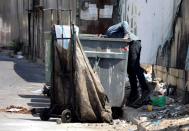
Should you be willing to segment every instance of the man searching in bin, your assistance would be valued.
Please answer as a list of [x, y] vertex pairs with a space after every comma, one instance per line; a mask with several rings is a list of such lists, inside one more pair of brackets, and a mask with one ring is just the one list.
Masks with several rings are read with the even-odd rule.
[[[144, 102], [148, 97], [150, 93], [150, 91], [147, 84], [143, 72], [144, 74], [144, 69], [140, 67], [140, 62], [141, 44], [141, 40], [135, 35], [129, 31], [129, 26], [127, 21], [123, 21], [108, 28], [105, 35], [109, 38], [122, 38], [129, 42], [129, 49], [128, 64], [127, 71], [131, 88], [131, 89], [128, 99], [127, 97], [127, 101], [126, 106], [130, 106], [136, 108], [137, 108], [143, 105]], [[140, 86], [141, 86], [141, 91], [140, 93], [137, 84], [137, 78], [138, 78]]]

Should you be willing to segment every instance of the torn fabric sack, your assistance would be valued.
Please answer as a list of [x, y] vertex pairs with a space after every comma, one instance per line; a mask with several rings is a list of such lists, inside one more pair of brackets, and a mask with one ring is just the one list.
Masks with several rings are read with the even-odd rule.
[[[59, 108], [66, 108], [71, 109], [73, 113], [76, 120], [82, 122], [106, 122], [108, 123], [112, 122], [112, 115], [111, 108], [108, 104], [108, 99], [106, 94], [104, 93], [104, 89], [96, 72], [94, 72], [83, 50], [80, 42], [78, 37], [75, 44], [75, 52], [73, 53], [72, 47], [73, 41], [66, 39], [65, 40], [61, 39], [62, 36], [71, 37], [65, 35], [70, 33], [70, 28], [66, 28], [65, 26], [55, 25], [56, 39], [54, 46], [54, 64], [53, 83], [51, 101], [51, 108], [55, 105]], [[73, 66], [72, 65], [72, 60], [74, 61]], [[74, 70], [70, 69], [74, 66]], [[75, 71], [73, 76], [72, 71]]]
[[111, 114], [111, 110], [110, 106], [107, 105], [107, 97], [105, 93], [104, 94], [104, 89], [96, 72], [94, 72], [90, 64], [88, 59], [85, 54], [83, 50], [80, 42], [78, 38], [77, 40], [76, 45], [76, 71], [75, 69], [76, 77], [75, 75], [76, 81], [76, 109], [77, 115], [80, 120], [80, 121], [91, 122], [111, 122], [112, 118]]

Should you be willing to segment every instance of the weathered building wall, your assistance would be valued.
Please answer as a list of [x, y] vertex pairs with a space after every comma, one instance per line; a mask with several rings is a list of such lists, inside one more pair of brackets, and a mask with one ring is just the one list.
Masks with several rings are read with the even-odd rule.
[[123, 15], [122, 20], [127, 20], [129, 23], [133, 32], [139, 36], [142, 41], [142, 45], [141, 60], [142, 63], [151, 64], [155, 64], [156, 60], [157, 50], [159, 46], [163, 46], [171, 37], [172, 33], [172, 29], [174, 21], [175, 13], [176, 15], [177, 8], [180, 2], [180, 0], [132, 0], [126, 0], [124, 4]]
[[[72, 18], [72, 22], [75, 23], [79, 26], [81, 34], [82, 33], [96, 33], [100, 34], [101, 33], [105, 33], [105, 30], [111, 25], [120, 21], [121, 15], [120, 10], [121, 0], [94, 0], [96, 1], [90, 0], [52, 0], [43, 0], [43, 8], [46, 9], [71, 9], [72, 13], [71, 18]], [[69, 18], [70, 16], [68, 12], [60, 12], [54, 11], [51, 14], [51, 10], [46, 10], [43, 12], [39, 11], [41, 10], [36, 10], [35, 12], [31, 12], [31, 23], [30, 27], [32, 27], [31, 30], [31, 49], [30, 53], [33, 58], [39, 58], [43, 60], [44, 60], [44, 44], [42, 45], [39, 43], [44, 42], [44, 37], [42, 33], [47, 33], [51, 30], [51, 26], [54, 24], [69, 24]], [[97, 19], [92, 19], [86, 20], [85, 18], [87, 18], [87, 19], [91, 17], [91, 12], [93, 16], [94, 11], [95, 13], [94, 9], [90, 10], [91, 11], [87, 17], [85, 13], [84, 15], [84, 19], [82, 18], [81, 17], [83, 5], [83, 2], [89, 4], [89, 5], [94, 4], [96, 7], [97, 11], [96, 13]], [[112, 6], [113, 8], [111, 16], [107, 16], [107, 11], [104, 11], [103, 15], [106, 15], [104, 16], [100, 16], [100, 11], [106, 8], [106, 6]], [[52, 16], [53, 13], [53, 18]]]
[[[54, 14], [53, 22], [51, 24], [51, 16], [50, 11], [44, 11], [42, 10], [47, 8], [60, 9], [71, 9], [72, 11], [72, 20], [74, 24], [76, 20], [75, 18], [76, 12], [76, 1], [74, 0], [1, 0], [0, 9], [0, 46], [6, 46], [10, 45], [13, 41], [20, 42], [24, 43], [25, 54], [29, 54], [30, 58], [35, 59], [33, 60], [39, 59], [44, 60], [45, 52], [44, 39], [43, 35], [44, 31], [50, 31], [51, 29], [51, 25], [53, 24], [57, 24], [57, 12], [52, 13]], [[62, 24], [61, 21], [68, 21], [68, 14], [58, 16], [60, 17], [59, 23]], [[40, 3], [39, 8], [33, 8], [33, 2], [35, 2]]]
[[[32, 59], [38, 59], [44, 61], [45, 51], [45, 41], [44, 37], [45, 33], [47, 33], [51, 31], [51, 28], [53, 24], [70, 24], [70, 17], [72, 18], [72, 22], [75, 23], [76, 7], [76, 1], [72, 0], [40, 0], [40, 4], [38, 8], [38, 6], [33, 7], [31, 11], [31, 20], [30, 30], [31, 42], [30, 55]], [[61, 9], [67, 10], [68, 9], [72, 10], [72, 12], [71, 17], [69, 13], [70, 12], [64, 12], [53, 10], [47, 10], [49, 9], [58, 9], [63, 10]]]
[[78, 0], [78, 5], [77, 24], [80, 28], [80, 32], [82, 33], [89, 34], [104, 34], [108, 27], [111, 26], [111, 25], [121, 21], [121, 16], [122, 4], [123, 0]]
[[188, 48], [189, 42], [189, 7], [188, 9], [189, 4], [189, 0], [158, 0], [154, 1], [150, 0], [127, 0], [124, 7], [123, 12], [123, 20], [127, 20], [130, 24], [132, 31], [140, 37], [142, 41], [142, 47], [141, 62], [148, 64], [157, 64], [154, 66], [155, 76], [160, 78], [169, 85], [177, 87], [183, 91], [186, 91], [185, 87], [188, 87], [189, 77], [189, 72], [188, 74], [189, 66], [189, 52]]
[[187, 54], [188, 50], [189, 38], [188, 36], [189, 32], [189, 14], [188, 16], [189, 9], [187, 8], [189, 4], [189, 1], [185, 0], [183, 0], [181, 6], [180, 4], [180, 9], [174, 22], [173, 32], [173, 36], [170, 42], [166, 44], [161, 48], [160, 49], [158, 53], [158, 64], [164, 66], [171, 67], [188, 70], [188, 65], [189, 63], [188, 58], [189, 58]]
[[[82, 33], [104, 33], [108, 26], [118, 22], [122, 20], [127, 20], [129, 23], [133, 32], [137, 34], [141, 38], [142, 42], [141, 62], [149, 64], [158, 64], [164, 66], [176, 67], [181, 68], [189, 68], [189, 55], [187, 55], [188, 49], [188, 22], [188, 17], [187, 12], [189, 12], [187, 0], [183, 0], [183, 4], [181, 12], [177, 18], [177, 22], [174, 22], [179, 4], [181, 0], [154, 0], [156, 1], [148, 0], [97, 0], [93, 1], [79, 0], [42, 0], [43, 8], [66, 9], [73, 9], [72, 18], [73, 22], [79, 26]], [[30, 52], [34, 54], [34, 58], [39, 58], [44, 60], [44, 40], [43, 33], [51, 30], [51, 24], [58, 23], [56, 11], [53, 17], [53, 23], [51, 20], [51, 16], [50, 11], [42, 12], [38, 10], [35, 13], [31, 12], [29, 22], [28, 19], [28, 11], [25, 10], [28, 9], [33, 10], [31, 2], [34, 0], [1, 0], [0, 9], [0, 46], [11, 43], [12, 40], [18, 40], [25, 43], [25, 47], [30, 47]], [[88, 4], [96, 4], [97, 10], [97, 20], [86, 20], [81, 17], [81, 11], [87, 10]], [[100, 10], [104, 9], [105, 5], [113, 6], [112, 16], [107, 18], [100, 17]], [[68, 13], [63, 15], [59, 15], [59, 23], [62, 24], [62, 21], [68, 21]], [[83, 2], [87, 2], [86, 9], [82, 6]], [[28, 37], [28, 31], [30, 34], [30, 40]], [[29, 30], [28, 25], [30, 22], [30, 31]]]
[[189, 1], [187, 0], [183, 0], [179, 10], [178, 13], [177, 17], [176, 17], [173, 29], [173, 36], [170, 42], [169, 42], [159, 49], [158, 54], [159, 54], [157, 58], [158, 59], [157, 64], [164, 66], [177, 68], [189, 70], [188, 66], [189, 64], [188, 48], [189, 42], [189, 13], [188, 15], [189, 10], [188, 5], [189, 7]]
[[189, 81], [189, 52], [188, 48], [189, 44], [189, 13], [188, 15], [189, 10], [188, 5], [189, 7], [189, 1], [187, 0], [182, 0], [182, 1], [178, 10], [175, 18], [173, 22], [173, 25], [172, 36], [164, 45], [160, 46], [159, 46], [156, 66], [154, 66], [155, 75], [160, 78], [169, 85], [177, 87], [178, 91], [180, 91], [180, 88], [183, 93], [179, 95], [185, 96], [187, 92], [185, 91], [189, 91], [188, 87]]
[[0, 9], [0, 46], [8, 46], [13, 40], [17, 41], [20, 39], [21, 42], [27, 43], [27, 13], [25, 9], [26, 9], [28, 4], [27, 1], [23, 0], [1, 0]]

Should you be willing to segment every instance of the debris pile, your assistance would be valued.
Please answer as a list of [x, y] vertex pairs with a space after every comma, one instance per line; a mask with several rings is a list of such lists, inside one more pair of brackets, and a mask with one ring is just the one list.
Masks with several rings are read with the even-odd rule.
[[11, 105], [12, 106], [10, 106], [5, 109], [1, 109], [0, 111], [3, 112], [7, 112], [16, 113], [29, 114], [31, 113], [31, 111], [23, 107]]
[[129, 123], [125, 120], [124, 120], [117, 119], [113, 120], [113, 125], [112, 126], [114, 127], [119, 126], [119, 128], [126, 128], [130, 131], [136, 131], [137, 129], [136, 125], [135, 125], [131, 123]]
[[164, 82], [162, 82], [160, 78], [156, 78], [152, 79], [152, 75], [149, 73], [150, 74], [145, 74], [145, 77], [148, 82], [152, 91], [151, 96], [150, 94], [149, 102], [145, 105], [139, 109], [142, 113], [143, 112], [145, 113], [141, 116], [140, 116], [142, 120], [157, 120], [173, 118], [184, 117], [189, 115], [188, 107], [189, 107], [188, 105], [183, 105], [180, 100], [176, 93], [176, 87], [168, 84]]
[[[154, 110], [153, 111], [149, 113], [150, 112], [144, 112], [143, 116], [147, 117], [150, 120], [156, 120], [167, 119], [174, 118], [185, 117], [189, 115], [188, 106], [186, 105], [173, 104], [169, 105], [165, 106], [167, 107], [159, 108], [154, 108]], [[145, 110], [145, 107], [140, 108], [143, 110]]]

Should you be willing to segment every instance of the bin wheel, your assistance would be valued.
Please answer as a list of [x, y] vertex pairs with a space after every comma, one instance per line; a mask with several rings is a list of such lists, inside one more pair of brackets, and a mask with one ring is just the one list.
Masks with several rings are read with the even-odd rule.
[[112, 115], [113, 119], [120, 119], [118, 118], [122, 117], [123, 113], [123, 111], [121, 107], [112, 107]]
[[61, 119], [63, 123], [67, 123], [71, 122], [72, 119], [71, 112], [69, 109], [65, 109], [67, 110], [63, 110], [61, 115]]
[[40, 119], [43, 121], [48, 121], [50, 117], [49, 110], [50, 109], [45, 108], [40, 114]]
[[61, 124], [62, 122], [62, 121], [59, 117], [56, 121], [57, 124]]

